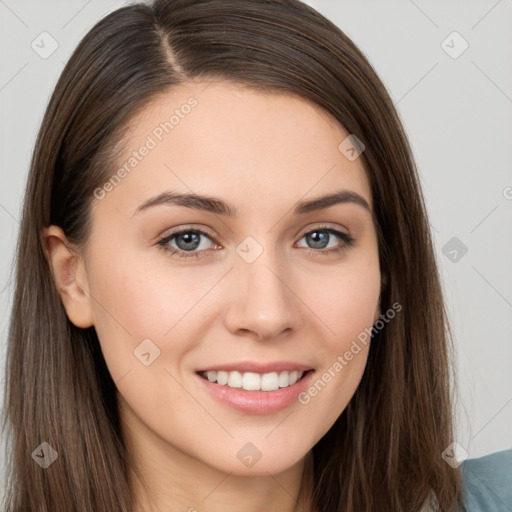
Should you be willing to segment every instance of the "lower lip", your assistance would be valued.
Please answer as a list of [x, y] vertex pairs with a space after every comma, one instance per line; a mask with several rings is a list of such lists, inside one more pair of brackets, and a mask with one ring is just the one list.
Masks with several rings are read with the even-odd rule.
[[221, 385], [211, 382], [200, 375], [196, 374], [202, 384], [213, 397], [239, 411], [250, 414], [267, 414], [279, 411], [289, 406], [298, 401], [298, 395], [307, 389], [312, 378], [313, 371], [310, 370], [298, 381], [293, 385], [273, 391], [248, 391], [241, 388], [232, 388], [226, 385]]

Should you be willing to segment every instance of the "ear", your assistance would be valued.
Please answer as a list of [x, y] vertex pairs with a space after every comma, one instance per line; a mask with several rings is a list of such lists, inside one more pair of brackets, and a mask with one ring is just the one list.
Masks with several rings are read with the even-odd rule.
[[44, 251], [52, 272], [54, 280], [69, 319], [76, 327], [85, 328], [94, 325], [89, 288], [86, 271], [83, 261], [79, 254], [68, 241], [64, 233], [60, 227], [53, 225], [43, 229], [42, 243]]

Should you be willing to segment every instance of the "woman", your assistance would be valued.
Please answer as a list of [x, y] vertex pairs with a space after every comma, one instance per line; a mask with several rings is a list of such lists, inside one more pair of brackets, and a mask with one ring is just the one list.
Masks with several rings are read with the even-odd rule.
[[424, 203], [408, 142], [386, 90], [363, 55], [340, 30], [314, 10], [295, 0], [158, 1], [121, 8], [101, 20], [83, 39], [62, 73], [41, 126], [29, 175], [18, 249], [17, 278], [8, 347], [6, 405], [12, 445], [11, 479], [6, 510], [97, 511], [187, 510], [380, 511], [458, 510], [462, 505], [461, 473], [441, 456], [453, 440], [449, 382], [450, 337]]

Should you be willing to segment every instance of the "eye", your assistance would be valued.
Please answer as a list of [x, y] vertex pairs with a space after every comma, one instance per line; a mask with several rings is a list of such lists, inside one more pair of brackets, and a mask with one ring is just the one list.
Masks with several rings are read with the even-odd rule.
[[[355, 239], [348, 234], [328, 226], [318, 226], [307, 232], [302, 236], [301, 240], [305, 238], [308, 244], [311, 244], [306, 248], [309, 252], [325, 254], [336, 253], [346, 249], [355, 243]], [[342, 239], [343, 243], [341, 245], [329, 246], [333, 238], [333, 234], [335, 238]]]
[[[157, 245], [166, 251], [183, 258], [193, 257], [198, 258], [205, 256], [212, 247], [208, 247], [208, 242], [203, 243], [202, 237], [213, 243], [213, 234], [207, 231], [196, 228], [187, 228], [172, 233], [157, 242]], [[355, 239], [348, 234], [328, 226], [319, 226], [303, 234], [300, 240], [305, 238], [310, 246], [305, 248], [308, 252], [321, 255], [336, 253], [346, 249], [355, 243]], [[343, 243], [333, 247], [329, 245], [334, 238], [341, 239]]]
[[[158, 245], [163, 249], [173, 254], [178, 254], [179, 257], [192, 257], [196, 258], [204, 256], [207, 248], [201, 239], [203, 237], [212, 241], [212, 234], [204, 230], [187, 228], [173, 233], [158, 241]], [[171, 245], [171, 242], [175, 242], [176, 246]]]

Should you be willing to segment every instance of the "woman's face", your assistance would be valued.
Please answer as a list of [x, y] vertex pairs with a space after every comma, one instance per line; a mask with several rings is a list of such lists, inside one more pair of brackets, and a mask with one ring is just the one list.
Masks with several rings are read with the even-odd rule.
[[[87, 304], [107, 365], [119, 392], [121, 418], [138, 454], [158, 461], [178, 457], [238, 475], [275, 474], [298, 463], [339, 417], [356, 390], [365, 367], [369, 345], [360, 344], [357, 353], [352, 342], [379, 317], [380, 274], [376, 233], [371, 214], [372, 198], [361, 160], [338, 148], [349, 134], [312, 105], [290, 95], [259, 93], [230, 83], [192, 83], [183, 85], [153, 102], [137, 119], [110, 179], [96, 188], [92, 211], [92, 228], [79, 275], [89, 296]], [[370, 210], [353, 200], [313, 202], [317, 199], [347, 191], [367, 201]]]

